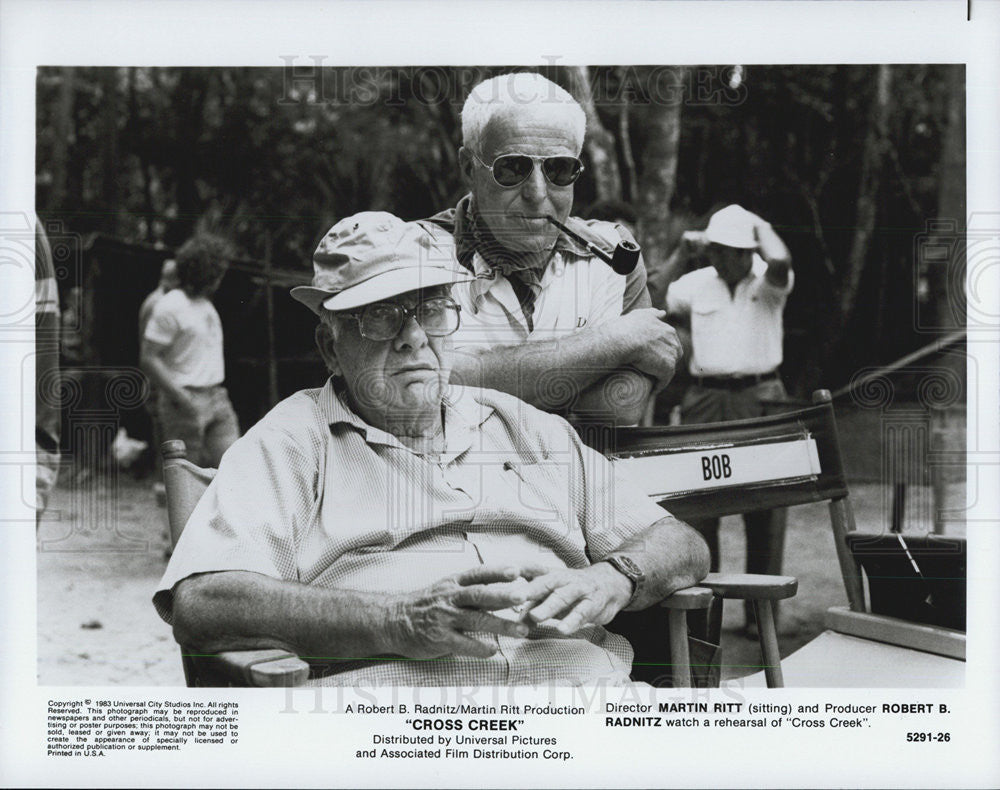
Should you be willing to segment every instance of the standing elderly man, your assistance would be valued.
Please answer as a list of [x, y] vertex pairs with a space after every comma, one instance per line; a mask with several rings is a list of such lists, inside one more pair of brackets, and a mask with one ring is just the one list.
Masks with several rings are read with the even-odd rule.
[[477, 279], [457, 286], [453, 293], [463, 311], [463, 325], [455, 340], [456, 355], [453, 375], [459, 382], [500, 389], [547, 410], [618, 424], [634, 424], [640, 419], [649, 392], [667, 385], [681, 351], [674, 329], [662, 321], [664, 312], [650, 308], [642, 260], [628, 278], [612, 271], [598, 256], [548, 221], [549, 215], [609, 254], [621, 240], [633, 241], [629, 232], [619, 224], [570, 218], [575, 182], [584, 168], [579, 158], [585, 135], [585, 114], [577, 102], [563, 89], [538, 74], [516, 73], [490, 78], [473, 89], [462, 109], [463, 146], [458, 150], [462, 175], [471, 192], [456, 207], [430, 218], [424, 225], [448, 231], [459, 263]]
[[[693, 381], [680, 404], [683, 423], [717, 422], [762, 416], [765, 401], [779, 401], [788, 397], [777, 370], [782, 362], [783, 327], [781, 315], [794, 282], [789, 251], [766, 221], [735, 204], [714, 213], [703, 236], [688, 234], [685, 243], [705, 254], [711, 265], [686, 274], [670, 284], [666, 298], [667, 312], [684, 335], [689, 333], [692, 350], [689, 366]], [[746, 569], [748, 573], [777, 574], [781, 572], [785, 529], [785, 510], [744, 514], [747, 545]], [[694, 524], [707, 540], [712, 553], [712, 571], [719, 569], [718, 519]]]
[[704, 577], [709, 554], [698, 534], [651, 503], [602, 456], [585, 447], [565, 421], [500, 392], [449, 385], [460, 307], [449, 297], [449, 284], [467, 278], [424, 229], [384, 213], [368, 212], [344, 219], [331, 229], [315, 251], [313, 286], [293, 289], [292, 295], [319, 315], [316, 341], [332, 376], [322, 388], [302, 391], [280, 403], [231, 448], [185, 529], [153, 601], [181, 644], [200, 651], [278, 646], [315, 659], [317, 682], [328, 685], [483, 685], [622, 682], [628, 677], [632, 652], [626, 641], [602, 628], [622, 608], [640, 609]]

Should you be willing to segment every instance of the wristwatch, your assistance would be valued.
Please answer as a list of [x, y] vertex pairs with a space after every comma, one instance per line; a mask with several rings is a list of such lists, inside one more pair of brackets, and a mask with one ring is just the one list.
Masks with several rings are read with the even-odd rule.
[[630, 556], [619, 554], [609, 556], [603, 559], [610, 564], [618, 571], [628, 578], [633, 583], [633, 591], [631, 596], [624, 608], [631, 606], [638, 596], [643, 582], [646, 576], [640, 567]]

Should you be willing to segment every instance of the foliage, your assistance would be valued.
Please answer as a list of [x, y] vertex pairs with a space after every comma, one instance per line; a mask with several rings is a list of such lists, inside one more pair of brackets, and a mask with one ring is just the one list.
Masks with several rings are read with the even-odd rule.
[[[245, 256], [292, 268], [306, 268], [316, 239], [338, 218], [366, 208], [388, 210], [407, 218], [425, 216], [455, 203], [464, 191], [457, 168], [461, 103], [473, 83], [510, 67], [327, 68], [302, 60], [283, 68], [42, 68], [37, 78], [37, 177], [39, 210], [77, 232], [101, 231], [131, 241], [176, 246], [197, 229], [231, 237]], [[890, 359], [912, 349], [920, 340], [912, 330], [912, 312], [917, 294], [913, 239], [938, 212], [949, 71], [961, 66], [891, 66], [893, 87], [876, 205], [877, 215], [856, 300], [844, 316], [837, 303], [856, 230], [864, 135], [869, 126], [877, 66], [626, 67], [548, 68], [542, 71], [580, 95], [579, 78], [587, 79], [606, 154], [612, 145], [616, 155], [600, 169], [612, 180], [598, 185], [590, 167], [577, 186], [578, 210], [618, 183], [625, 197], [644, 194], [643, 181], [657, 167], [662, 180], [653, 194], [672, 194], [668, 212], [644, 213], [670, 225], [666, 235], [647, 226], [654, 266], [687, 227], [703, 227], [711, 210], [736, 201], [773, 222], [792, 250], [798, 280], [785, 321], [790, 330], [790, 365], [801, 372], [829, 322], [845, 320], [844, 340], [822, 372], [829, 382], [877, 358]], [[679, 145], [657, 147], [665, 128], [679, 119]], [[665, 121], [662, 109], [673, 101], [681, 110]]]

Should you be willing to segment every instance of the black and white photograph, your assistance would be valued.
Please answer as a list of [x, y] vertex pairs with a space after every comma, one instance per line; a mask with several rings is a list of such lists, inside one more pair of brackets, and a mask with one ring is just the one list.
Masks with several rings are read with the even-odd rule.
[[[924, 218], [965, 214], [964, 71], [961, 65], [549, 67], [328, 68], [317, 59], [278, 68], [58, 68], [38, 70], [38, 215], [76, 266], [62, 267], [59, 408], [39, 364], [39, 424], [62, 438], [58, 479], [39, 521], [39, 682], [180, 685], [181, 653], [289, 648], [333, 661], [312, 674], [340, 684], [435, 685], [625, 681], [633, 671], [629, 648], [601, 628], [621, 609], [644, 650], [634, 672], [653, 683], [675, 679], [663, 598], [711, 577], [700, 641], [727, 648], [693, 662], [717, 679], [783, 673], [777, 657], [793, 655], [799, 686], [962, 684], [965, 615], [964, 316], [951, 279], [962, 255], [954, 219], [920, 225]], [[637, 497], [565, 429], [524, 404], [568, 419], [584, 440], [644, 473]], [[473, 407], [466, 419], [488, 434], [452, 445], [446, 404]], [[221, 469], [217, 490], [189, 526], [197, 469]], [[872, 613], [915, 624], [894, 646]], [[606, 577], [557, 580], [529, 569], [549, 565]], [[634, 582], [604, 556], [638, 566], [646, 589], [632, 602]], [[375, 636], [404, 626], [443, 629], [440, 637], [412, 631], [383, 646]], [[368, 595], [297, 601], [303, 586]], [[875, 665], [862, 675], [849, 659], [860, 636]], [[760, 588], [722, 608], [745, 571]], [[484, 410], [502, 413], [502, 438], [490, 436]], [[412, 319], [431, 330], [412, 343], [400, 335]], [[194, 574], [206, 589], [188, 599], [177, 586]], [[826, 611], [843, 604], [841, 629], [826, 629]], [[294, 621], [291, 612], [318, 608], [330, 619]], [[695, 526], [695, 534], [666, 519], [657, 502]], [[735, 430], [680, 427], [750, 419]], [[195, 658], [184, 659], [188, 682], [202, 681]], [[558, 631], [519, 635], [517, 621]], [[497, 390], [518, 400], [468, 392], [458, 386]]]
[[[125, 784], [155, 765], [157, 787], [208, 780], [223, 785], [735, 786], [761, 783], [765, 752], [801, 751], [832, 767], [824, 778], [802, 757], [777, 770], [774, 785], [991, 786], [1000, 776], [987, 750], [999, 720], [989, 704], [997, 639], [989, 602], [997, 591], [997, 311], [1000, 210], [996, 192], [995, 79], [983, 24], [966, 29], [969, 50], [871, 36], [894, 12], [858, 9], [863, 44], [839, 17], [832, 45], [802, 20], [831, 3], [592, 3], [561, 28], [558, 2], [518, 18], [540, 28], [513, 44], [519, 25], [497, 4], [384, 4], [360, 22], [360, 4], [298, 4], [268, 32], [262, 4], [137, 4], [144, 11], [97, 58], [40, 44], [6, 90], [2, 260], [14, 286], [3, 296], [7, 553], [8, 665], [28, 734], [5, 738], [0, 776], [11, 786], [88, 785], [105, 765]], [[183, 30], [182, 13], [218, 22], [238, 7], [263, 13], [185, 44], [142, 26]], [[922, 7], [955, 25], [997, 18], [988, 3], [865, 4]], [[40, 3], [62, 40], [84, 4]], [[683, 45], [658, 46], [642, 19], [690, 31]], [[455, 41], [415, 43], [446, 12]], [[741, 41], [740, 12], [756, 35], [768, 24], [780, 47]], [[323, 752], [335, 775], [322, 777], [307, 762]], [[617, 42], [581, 45], [596, 24]], [[734, 45], [722, 47], [699, 22], [712, 21]], [[242, 26], [261, 35], [260, 51], [237, 37]], [[634, 761], [634, 775], [615, 778], [614, 761]], [[315, 11], [317, 31], [295, 28]], [[333, 22], [359, 24], [356, 40]], [[930, 41], [933, 24], [909, 20]], [[15, 3], [20, 29], [33, 15]], [[320, 44], [328, 24], [339, 44]]]

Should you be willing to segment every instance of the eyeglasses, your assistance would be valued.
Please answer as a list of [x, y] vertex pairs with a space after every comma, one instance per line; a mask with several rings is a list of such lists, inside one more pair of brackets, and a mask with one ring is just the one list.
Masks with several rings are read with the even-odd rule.
[[448, 297], [436, 297], [419, 302], [412, 308], [393, 302], [381, 302], [369, 305], [357, 312], [341, 314], [357, 320], [361, 335], [367, 339], [375, 341], [384, 341], [394, 339], [399, 333], [409, 318], [413, 317], [429, 337], [443, 337], [453, 333], [458, 329], [460, 321], [460, 306]]
[[540, 162], [542, 171], [547, 181], [555, 186], [562, 187], [570, 186], [577, 180], [584, 169], [584, 165], [579, 158], [571, 156], [533, 156], [525, 154], [507, 154], [497, 157], [491, 166], [482, 161], [476, 154], [472, 153], [477, 162], [490, 171], [495, 182], [501, 187], [510, 188], [518, 186], [526, 181], [533, 171], [535, 162]]

